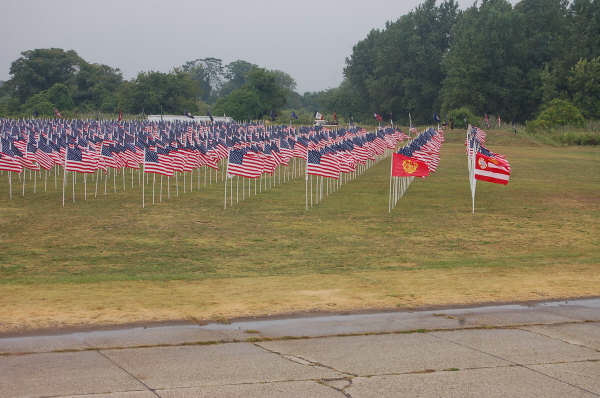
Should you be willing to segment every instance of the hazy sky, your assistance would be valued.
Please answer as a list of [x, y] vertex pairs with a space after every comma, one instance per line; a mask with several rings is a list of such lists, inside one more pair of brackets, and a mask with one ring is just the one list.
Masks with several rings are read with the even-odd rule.
[[[316, 91], [338, 86], [341, 81], [346, 57], [351, 55], [353, 45], [364, 38], [371, 29], [384, 27], [386, 21], [397, 19], [417, 6], [421, 0], [303, 0], [299, 1], [277, 0], [90, 0], [0, 0], [0, 80], [8, 80], [10, 65], [24, 50], [55, 47], [67, 50], [72, 49], [88, 62], [106, 64], [120, 69], [126, 79], [134, 78], [140, 71], [156, 71], [167, 72], [189, 60], [208, 57], [222, 58], [224, 65], [238, 58], [263, 67], [285, 71], [297, 81], [297, 92]], [[458, 0], [462, 9], [471, 5], [475, 0]]]

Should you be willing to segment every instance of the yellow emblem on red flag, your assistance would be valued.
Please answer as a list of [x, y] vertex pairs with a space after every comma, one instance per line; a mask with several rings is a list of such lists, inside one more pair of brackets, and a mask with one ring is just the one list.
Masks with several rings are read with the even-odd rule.
[[416, 161], [408, 159], [406, 159], [402, 161], [402, 166], [405, 172], [409, 174], [413, 174], [418, 169], [419, 165]]

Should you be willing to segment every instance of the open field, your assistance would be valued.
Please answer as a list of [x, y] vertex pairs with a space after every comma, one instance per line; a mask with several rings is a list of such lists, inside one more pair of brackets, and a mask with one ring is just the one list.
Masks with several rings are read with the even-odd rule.
[[557, 298], [600, 295], [600, 149], [596, 147], [554, 147], [532, 144], [524, 138], [495, 130], [487, 135], [490, 150], [506, 155], [514, 169], [508, 187], [478, 182], [476, 214], [472, 216], [462, 129], [448, 133], [438, 172], [425, 180], [416, 180], [392, 213], [388, 215], [389, 160], [383, 161], [306, 213], [304, 209], [304, 182], [300, 178], [223, 210], [223, 184], [218, 184], [142, 209], [139, 188], [84, 202], [82, 198], [61, 208], [59, 192], [33, 193], [29, 186], [24, 198], [17, 195], [9, 202], [6, 174], [0, 176], [0, 331], [86, 324], [110, 324], [144, 320], [211, 319], [317, 310], [332, 311], [374, 308], [402, 308], [428, 305]]

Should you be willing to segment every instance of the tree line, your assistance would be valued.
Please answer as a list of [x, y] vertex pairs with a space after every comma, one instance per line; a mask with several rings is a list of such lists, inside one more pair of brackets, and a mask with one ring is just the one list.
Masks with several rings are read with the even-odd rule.
[[207, 58], [192, 60], [165, 73], [155, 71], [141, 72], [133, 79], [125, 81], [120, 70], [106, 65], [90, 63], [81, 58], [75, 51], [56, 48], [23, 51], [19, 59], [13, 62], [10, 69], [11, 79], [0, 86], [0, 116], [53, 116], [56, 110], [66, 114], [123, 113], [136, 114], [206, 114], [211, 111], [216, 114], [226, 114], [240, 120], [256, 119], [274, 114], [284, 106], [297, 84], [292, 77], [283, 71], [266, 69], [242, 60], [237, 60], [225, 65], [219, 58]]
[[432, 112], [440, 112], [445, 117], [463, 120], [466, 116], [490, 114], [500, 115], [503, 120], [520, 122], [535, 119], [548, 105], [560, 101], [574, 104], [587, 119], [600, 119], [600, 0], [522, 0], [513, 6], [506, 0], [483, 0], [462, 11], [455, 0], [444, 0], [438, 6], [434, 0], [426, 0], [411, 12], [386, 25], [384, 29], [375, 29], [354, 46], [352, 54], [347, 58], [343, 81], [339, 87], [320, 93], [318, 99], [325, 109], [333, 109], [342, 114], [363, 114], [363, 118], [378, 112], [408, 122], [408, 113], [419, 122], [431, 122]]
[[284, 71], [266, 69], [240, 59], [225, 65], [219, 58], [199, 58], [174, 68], [168, 73], [151, 71], [139, 73], [135, 79], [124, 80], [118, 68], [85, 62], [74, 50], [38, 49], [25, 51], [10, 67], [11, 78], [0, 87], [0, 115], [51, 115], [54, 109], [84, 113], [121, 111], [133, 114], [183, 113], [226, 114], [240, 120], [246, 120], [278, 116], [289, 119], [292, 110], [308, 122], [314, 112], [337, 113], [340, 119], [359, 121], [372, 120], [374, 113], [407, 124], [409, 112], [415, 123], [430, 123], [434, 111], [446, 119], [454, 118], [460, 128], [461, 121], [487, 114], [502, 116], [502, 120], [520, 122], [536, 119], [550, 106], [561, 105], [553, 114], [560, 114], [563, 108], [576, 113], [575, 118], [600, 119], [600, 0], [522, 0], [514, 5], [506, 0], [482, 0], [461, 11], [456, 0], [426, 0], [411, 12], [387, 23], [383, 29], [375, 29], [355, 45], [345, 64], [343, 81], [338, 87], [318, 92], [296, 93], [296, 81]]

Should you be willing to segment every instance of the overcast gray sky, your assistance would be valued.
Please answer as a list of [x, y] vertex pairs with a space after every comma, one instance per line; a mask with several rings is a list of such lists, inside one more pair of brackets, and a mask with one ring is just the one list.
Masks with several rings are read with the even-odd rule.
[[[303, 0], [299, 1], [277, 0], [71, 0], [0, 0], [0, 80], [8, 80], [10, 65], [24, 50], [55, 47], [74, 50], [88, 62], [106, 64], [120, 69], [126, 79], [131, 79], [141, 71], [156, 71], [167, 72], [189, 60], [208, 57], [222, 58], [224, 65], [239, 58], [269, 69], [277, 69], [287, 72], [298, 82], [297, 92], [316, 91], [338, 86], [341, 81], [346, 58], [351, 54], [353, 45], [364, 38], [371, 29], [384, 27], [387, 20], [395, 20], [416, 7], [422, 0]], [[475, 0], [458, 0], [462, 9], [471, 5]]]

